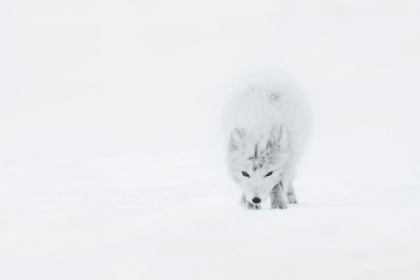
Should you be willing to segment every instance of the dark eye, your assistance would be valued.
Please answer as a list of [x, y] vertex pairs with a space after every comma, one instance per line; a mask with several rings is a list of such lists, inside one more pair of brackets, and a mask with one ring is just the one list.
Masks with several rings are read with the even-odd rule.
[[265, 176], [266, 177], [271, 176], [273, 173], [273, 171], [268, 172]]
[[248, 173], [244, 171], [242, 171], [242, 175], [246, 177], [250, 177]]

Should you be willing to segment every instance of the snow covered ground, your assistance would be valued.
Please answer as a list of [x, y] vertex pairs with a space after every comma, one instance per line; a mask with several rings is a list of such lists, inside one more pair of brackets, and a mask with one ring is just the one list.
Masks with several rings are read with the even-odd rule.
[[[333, 1], [187, 1], [43, 1], [1, 0], [0, 5], [0, 279], [345, 279], [420, 279], [420, 114], [418, 107], [420, 100], [420, 5], [415, 1]], [[237, 206], [241, 190], [228, 178], [224, 158], [225, 149], [220, 131], [222, 112], [236, 83], [249, 73], [264, 67], [274, 67], [289, 71], [300, 81], [311, 102], [314, 126], [311, 143], [295, 184], [299, 203], [284, 210], [245, 211]]]

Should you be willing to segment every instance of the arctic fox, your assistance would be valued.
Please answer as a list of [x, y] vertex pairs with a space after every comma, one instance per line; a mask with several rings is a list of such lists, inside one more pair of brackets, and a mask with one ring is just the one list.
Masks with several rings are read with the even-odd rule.
[[295, 169], [305, 144], [309, 129], [307, 105], [298, 87], [288, 74], [275, 70], [267, 70], [261, 73], [251, 77], [238, 87], [236, 94], [228, 108], [226, 116], [225, 124], [230, 134], [228, 148], [228, 161], [231, 175], [244, 191], [239, 202], [245, 209], [260, 209], [263, 202], [270, 196], [272, 209], [287, 209], [286, 203], [297, 203], [293, 182]]

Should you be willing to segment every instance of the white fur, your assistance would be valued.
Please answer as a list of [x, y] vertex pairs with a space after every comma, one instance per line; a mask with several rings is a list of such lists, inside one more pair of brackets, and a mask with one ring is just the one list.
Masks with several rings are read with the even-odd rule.
[[[287, 208], [285, 202], [296, 203], [293, 185], [294, 173], [308, 135], [308, 109], [305, 101], [297, 85], [288, 74], [275, 70], [267, 70], [250, 78], [239, 86], [233, 99], [228, 108], [225, 120], [226, 129], [230, 132], [229, 142], [228, 157], [230, 172], [234, 180], [240, 185], [244, 192], [241, 202], [246, 208], [259, 208], [259, 204], [252, 203], [252, 198], [259, 197], [264, 202], [270, 195], [272, 202], [272, 208]], [[250, 175], [246, 178], [242, 173], [244, 171]], [[266, 176], [269, 171], [273, 171], [272, 176]], [[278, 196], [276, 191], [279, 187]]]

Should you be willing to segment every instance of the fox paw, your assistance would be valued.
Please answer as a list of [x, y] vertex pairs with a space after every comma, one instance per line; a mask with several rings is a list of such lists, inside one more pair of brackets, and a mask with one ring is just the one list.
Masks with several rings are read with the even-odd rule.
[[241, 203], [241, 205], [244, 209], [251, 210], [257, 210], [261, 209], [261, 205], [256, 205], [248, 202], [245, 202]]
[[288, 194], [288, 199], [290, 204], [297, 204], [298, 202], [296, 197], [295, 194]]
[[273, 203], [271, 206], [272, 209], [286, 209], [289, 207], [284, 203]]
[[261, 206], [260, 205], [256, 205], [251, 203], [247, 203], [247, 205], [245, 205], [245, 209], [254, 210], [260, 210], [261, 208]]

